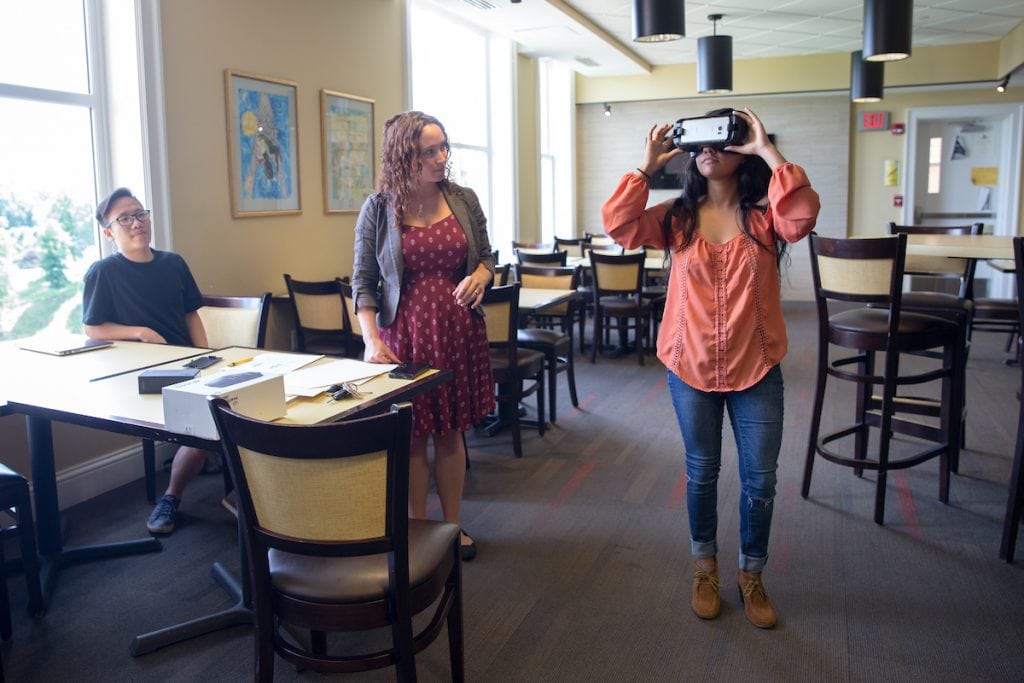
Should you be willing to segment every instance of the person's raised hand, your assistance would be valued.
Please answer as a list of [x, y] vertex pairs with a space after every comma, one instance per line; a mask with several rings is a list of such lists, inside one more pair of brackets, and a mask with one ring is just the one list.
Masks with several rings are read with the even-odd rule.
[[723, 147], [727, 151], [744, 154], [761, 156], [772, 168], [785, 160], [771, 141], [761, 120], [751, 109], [747, 108], [743, 110], [735, 110], [736, 115], [747, 121], [749, 131], [747, 140], [744, 144]]
[[672, 124], [653, 124], [647, 134], [645, 153], [643, 163], [638, 168], [649, 177], [665, 166], [670, 160], [684, 151], [675, 147], [672, 142], [671, 137], [666, 136], [672, 128]]

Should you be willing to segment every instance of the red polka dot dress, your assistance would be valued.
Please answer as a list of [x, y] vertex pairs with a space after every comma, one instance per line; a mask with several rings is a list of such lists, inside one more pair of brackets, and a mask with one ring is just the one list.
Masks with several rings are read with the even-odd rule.
[[393, 324], [380, 329], [382, 341], [403, 361], [429, 362], [433, 367], [453, 370], [453, 380], [413, 399], [413, 432], [416, 437], [466, 430], [494, 411], [495, 399], [489, 351], [484, 320], [457, 303], [453, 295], [454, 288], [464, 278], [468, 243], [462, 227], [455, 216], [451, 215], [425, 228], [402, 225], [403, 279], [399, 304]]

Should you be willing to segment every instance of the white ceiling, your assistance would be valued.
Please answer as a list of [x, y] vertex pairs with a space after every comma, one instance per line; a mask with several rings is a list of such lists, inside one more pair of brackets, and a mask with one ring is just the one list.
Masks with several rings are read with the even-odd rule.
[[[500, 0], [423, 0], [461, 19], [517, 40], [520, 52], [533, 56], [548, 56], [568, 62], [574, 69], [588, 76], [644, 74], [650, 66], [696, 62], [696, 38], [712, 34], [712, 25], [707, 16], [715, 12], [725, 16], [718, 24], [718, 34], [732, 35], [734, 59], [743, 59], [855, 51], [862, 47], [863, 2], [856, 0], [729, 0], [719, 3], [685, 2], [686, 38], [664, 43], [637, 43], [632, 40], [632, 0]], [[991, 41], [1003, 37], [1024, 18], [1024, 1], [996, 0], [914, 0], [913, 46], [926, 46]]]

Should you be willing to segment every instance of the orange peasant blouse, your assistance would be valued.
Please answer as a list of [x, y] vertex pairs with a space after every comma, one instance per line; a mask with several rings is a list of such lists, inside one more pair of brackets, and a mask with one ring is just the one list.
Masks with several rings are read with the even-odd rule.
[[[708, 392], [740, 391], [753, 386], [785, 357], [788, 342], [781, 308], [780, 279], [774, 251], [758, 246], [744, 232], [722, 244], [709, 243], [696, 230], [690, 244], [679, 250], [682, 237], [677, 219], [673, 219], [671, 265], [665, 309], [657, 343], [657, 357], [691, 387]], [[762, 244], [774, 247], [775, 236], [792, 243], [808, 235], [815, 225], [821, 203], [801, 166], [785, 162], [774, 169], [768, 188], [768, 207], [765, 212], [751, 211], [748, 219], [750, 231]], [[611, 198], [601, 208], [606, 233], [626, 249], [647, 246], [666, 248], [661, 226], [672, 200], [646, 208], [650, 191], [645, 177], [633, 171], [623, 177]]]

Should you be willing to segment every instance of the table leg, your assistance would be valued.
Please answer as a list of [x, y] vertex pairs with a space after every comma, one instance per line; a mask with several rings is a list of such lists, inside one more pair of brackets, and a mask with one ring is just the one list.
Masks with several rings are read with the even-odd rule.
[[242, 579], [240, 583], [221, 563], [214, 563], [211, 569], [211, 575], [236, 603], [231, 607], [175, 625], [163, 628], [135, 637], [130, 646], [130, 654], [135, 657], [150, 653], [158, 649], [238, 625], [251, 625], [255, 621], [251, 600], [251, 591], [245, 558], [244, 540], [239, 521], [238, 530], [242, 572]]
[[64, 548], [57, 487], [51, 422], [47, 419], [27, 415], [26, 422], [32, 473], [32, 483], [36, 506], [36, 525], [39, 543], [41, 581], [44, 600], [48, 602], [60, 569], [66, 565], [161, 550], [162, 546], [159, 540], [151, 537], [135, 540], [68, 548]]

